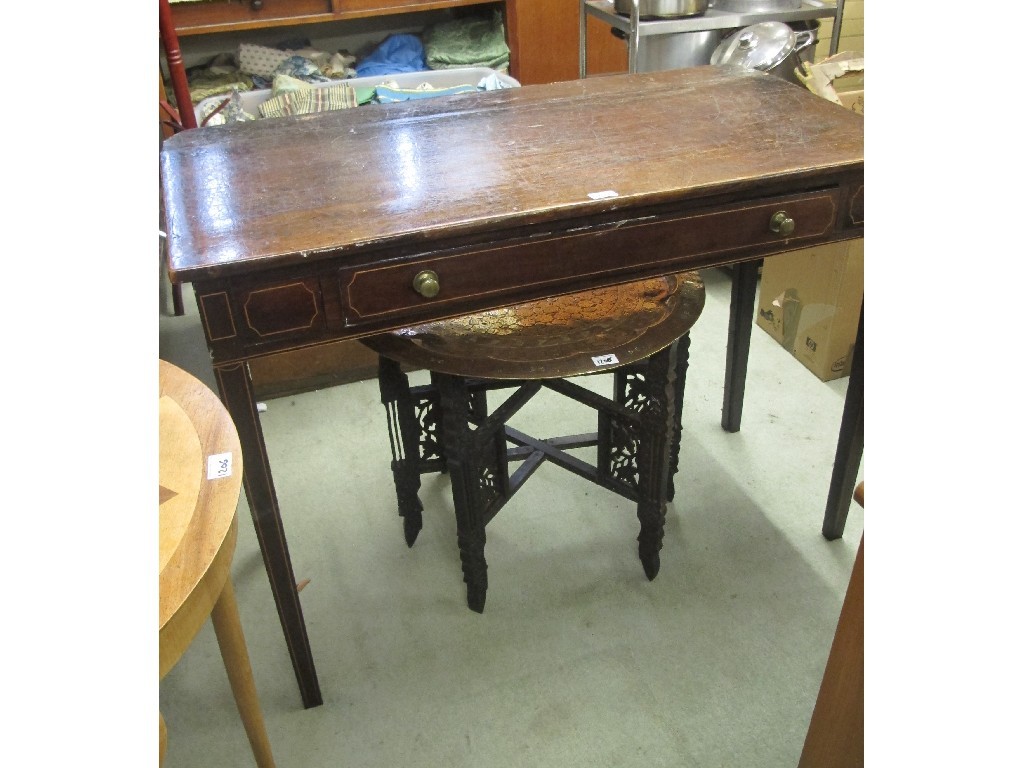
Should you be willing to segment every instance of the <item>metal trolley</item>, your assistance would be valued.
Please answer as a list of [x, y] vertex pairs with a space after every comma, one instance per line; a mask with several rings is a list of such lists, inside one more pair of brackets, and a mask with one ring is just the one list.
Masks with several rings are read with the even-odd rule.
[[592, 16], [625, 33], [628, 49], [628, 72], [633, 73], [638, 71], [641, 49], [641, 40], [654, 36], [739, 28], [764, 21], [796, 22], [827, 18], [835, 19], [830, 44], [830, 55], [834, 55], [838, 50], [844, 0], [804, 0], [799, 10], [740, 13], [720, 11], [710, 7], [703, 15], [668, 19], [641, 20], [639, 13], [639, 0], [632, 0], [631, 16], [626, 17], [615, 12], [613, 0], [580, 0], [579, 67], [579, 78], [587, 77], [586, 49], [587, 45], [587, 17]]

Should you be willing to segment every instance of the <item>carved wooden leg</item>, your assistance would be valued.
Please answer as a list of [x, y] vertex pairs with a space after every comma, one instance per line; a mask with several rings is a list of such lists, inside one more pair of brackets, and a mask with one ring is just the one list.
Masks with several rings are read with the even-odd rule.
[[673, 501], [675, 492], [674, 478], [678, 470], [682, 428], [681, 421], [690, 343], [690, 335], [686, 334], [675, 342], [677, 349], [676, 355], [674, 397], [671, 432], [670, 464], [668, 473], [666, 497], [667, 501]]
[[725, 381], [721, 427], [728, 432], [737, 432], [740, 428], [750, 343], [755, 308], [758, 271], [762, 260], [755, 260], [734, 265], [727, 348]]
[[383, 356], [378, 356], [378, 381], [382, 403], [386, 408], [392, 459], [391, 466], [398, 504], [398, 512], [402, 519], [405, 539], [408, 546], [412, 546], [422, 528], [422, 504], [418, 496], [420, 485], [419, 458], [419, 427], [407, 376], [402, 371], [399, 363]]
[[674, 395], [676, 371], [677, 345], [672, 345], [649, 358], [644, 386], [646, 396], [640, 412], [641, 422], [641, 434], [637, 459], [639, 491], [637, 514], [641, 527], [639, 537], [639, 556], [648, 579], [653, 580], [660, 570], [660, 553], [664, 532], [665, 511], [669, 474], [672, 434], [676, 400]]
[[[621, 480], [631, 487], [635, 488], [635, 449], [638, 433], [622, 420], [608, 410], [597, 408], [597, 457], [596, 464], [600, 478]], [[632, 402], [637, 390], [631, 385], [642, 375], [643, 365], [634, 364], [616, 368], [613, 373], [613, 401], [624, 408], [636, 408], [637, 404]]]
[[[447, 457], [445, 453], [444, 428], [443, 420], [439, 413], [434, 415], [433, 421], [436, 429], [436, 448], [441, 467], [440, 471], [443, 475], [448, 473]], [[430, 380], [431, 384], [435, 389], [439, 389], [438, 384], [438, 374], [432, 371], [430, 373]], [[440, 411], [439, 405], [437, 410]]]
[[301, 607], [265, 445], [247, 364], [231, 363], [214, 366], [221, 399], [228, 411], [237, 430], [243, 454], [244, 469], [243, 482], [254, 525], [304, 706], [308, 708], [322, 704], [322, 699]]
[[452, 490], [457, 522], [458, 540], [464, 578], [467, 588], [467, 603], [470, 608], [479, 613], [483, 613], [487, 588], [487, 569], [484, 553], [486, 540], [480, 484], [485, 474], [469, 424], [467, 404], [469, 396], [465, 378], [439, 374], [434, 378], [439, 390], [445, 452], [452, 484]]

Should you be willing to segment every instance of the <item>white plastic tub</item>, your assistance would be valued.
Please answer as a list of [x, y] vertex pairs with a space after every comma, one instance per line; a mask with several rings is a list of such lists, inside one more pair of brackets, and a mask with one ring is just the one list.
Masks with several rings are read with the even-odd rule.
[[[391, 74], [341, 80], [313, 84], [313, 87], [327, 87], [341, 83], [357, 88], [372, 88], [387, 82], [396, 83], [399, 88], [414, 89], [425, 83], [434, 88], [448, 88], [463, 85], [477, 85], [485, 78], [494, 74], [501, 83], [509, 87], [519, 87], [521, 83], [506, 74], [490, 68], [478, 67], [465, 67], [441, 70], [428, 70], [420, 72]], [[260, 118], [259, 106], [272, 97], [272, 89], [261, 89], [239, 93], [242, 107], [246, 112]], [[219, 94], [202, 100], [195, 108], [197, 119], [201, 122], [207, 111], [213, 109], [227, 98], [228, 94]]]

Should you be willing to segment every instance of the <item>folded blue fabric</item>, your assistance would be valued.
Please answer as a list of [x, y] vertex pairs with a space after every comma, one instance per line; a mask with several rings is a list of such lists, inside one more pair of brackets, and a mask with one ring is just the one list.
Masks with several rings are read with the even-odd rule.
[[376, 100], [381, 103], [390, 103], [428, 98], [470, 92], [477, 92], [480, 88], [470, 84], [432, 89], [419, 88], [415, 89], [403, 89], [380, 85], [376, 87]]
[[387, 38], [369, 55], [356, 64], [356, 72], [359, 77], [423, 71], [427, 70], [423, 45], [419, 37], [408, 34], [393, 34]]

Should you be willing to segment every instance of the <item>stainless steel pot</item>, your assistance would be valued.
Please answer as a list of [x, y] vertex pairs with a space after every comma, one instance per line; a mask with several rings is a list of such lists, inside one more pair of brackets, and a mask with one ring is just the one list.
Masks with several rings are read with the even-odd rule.
[[745, 27], [722, 41], [712, 55], [710, 63], [714, 65], [736, 65], [773, 74], [795, 84], [803, 86], [796, 74], [796, 68], [804, 66], [799, 53], [817, 43], [816, 29], [796, 32], [783, 22], [769, 21]]
[[709, 64], [712, 55], [722, 38], [721, 30], [708, 30], [704, 31], [645, 37], [639, 48], [637, 63], [637, 72], [649, 72], [705, 65]]
[[[704, 30], [704, 31], [645, 36], [638, 48], [636, 67], [636, 72], [651, 72], [685, 68], [710, 64], [712, 55], [722, 39], [722, 30]], [[612, 35], [624, 40], [628, 39], [627, 33], [612, 27]]]
[[701, 15], [707, 10], [709, 0], [615, 0], [614, 5], [615, 12], [621, 15], [630, 16], [633, 10], [634, 2], [638, 3], [639, 18], [674, 18]]
[[725, 12], [744, 13], [774, 12], [801, 9], [802, 0], [709, 0], [709, 7]]

